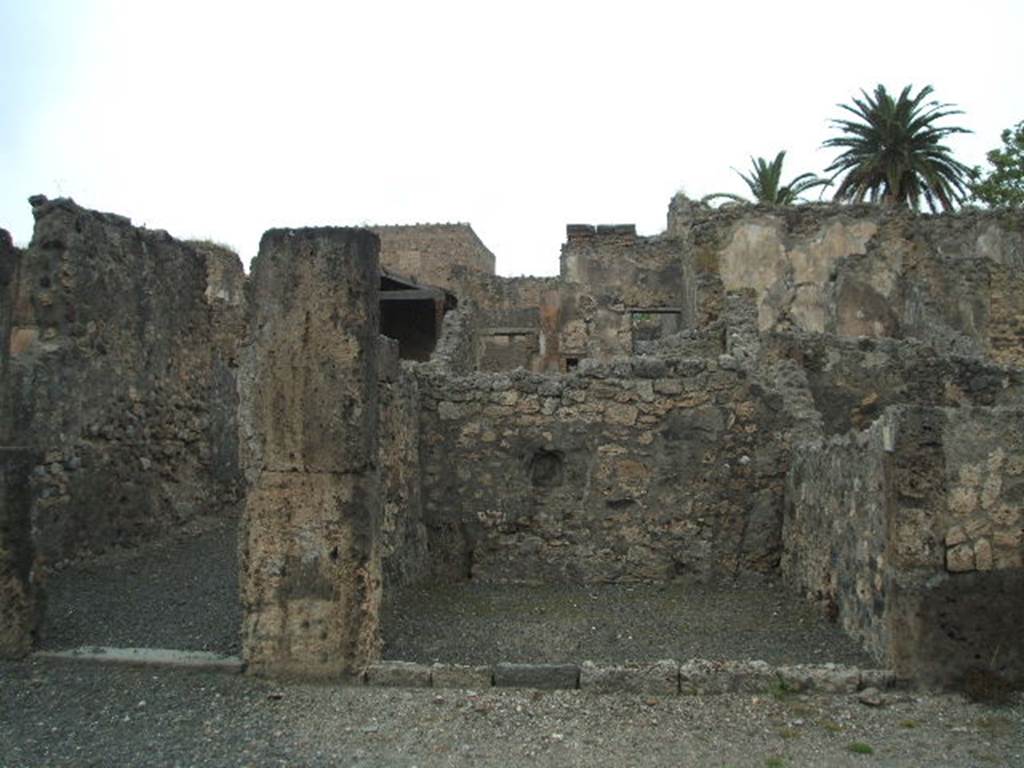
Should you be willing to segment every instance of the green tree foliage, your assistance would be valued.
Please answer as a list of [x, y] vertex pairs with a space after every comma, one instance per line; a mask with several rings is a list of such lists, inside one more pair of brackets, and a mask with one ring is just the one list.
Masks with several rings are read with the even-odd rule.
[[981, 168], [975, 168], [973, 174], [975, 180], [970, 186], [973, 200], [995, 207], [1024, 207], [1024, 120], [1012, 128], [1002, 131], [1001, 138], [1004, 146], [990, 151], [986, 156], [991, 168], [983, 177]]
[[919, 208], [922, 198], [933, 213], [938, 206], [947, 211], [964, 200], [971, 169], [954, 159], [950, 149], [941, 142], [950, 135], [970, 132], [963, 128], [937, 124], [946, 117], [963, 113], [952, 105], [926, 100], [932, 93], [931, 85], [924, 87], [915, 95], [911, 95], [912, 86], [906, 86], [895, 100], [882, 85], [878, 85], [872, 94], [862, 91], [863, 98], [854, 98], [852, 104], [838, 105], [855, 119], [834, 119], [831, 125], [842, 133], [824, 142], [823, 146], [843, 150], [826, 170], [834, 179], [845, 174], [834, 193], [834, 200], [850, 202], [877, 202], [898, 207]]
[[827, 186], [830, 182], [826, 179], [822, 179], [811, 173], [805, 173], [796, 177], [786, 184], [781, 184], [783, 162], [785, 157], [785, 151], [780, 151], [772, 163], [761, 157], [751, 158], [751, 171], [749, 175], [733, 169], [743, 180], [750, 191], [753, 200], [729, 193], [716, 193], [703, 197], [701, 202], [709, 202], [716, 199], [725, 199], [727, 204], [735, 203], [744, 204], [790, 205], [796, 203], [803, 192], [818, 186]]

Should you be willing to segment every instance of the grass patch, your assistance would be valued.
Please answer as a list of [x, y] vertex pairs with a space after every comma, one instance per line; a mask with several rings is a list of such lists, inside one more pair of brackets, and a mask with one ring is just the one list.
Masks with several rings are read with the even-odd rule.
[[792, 697], [797, 692], [787, 682], [780, 677], [776, 681], [771, 687], [768, 692], [771, 697], [778, 701], [783, 701]]
[[913, 729], [918, 727], [917, 721], [911, 719], [908, 719], [900, 721], [899, 726], [905, 729]]
[[775, 756], [777, 757], [772, 757], [766, 758], [765, 763], [766, 768], [784, 768], [785, 762], [783, 758]]
[[781, 738], [786, 739], [792, 739], [797, 738], [801, 735], [798, 729], [790, 727], [786, 727], [779, 730], [778, 734]]
[[850, 743], [847, 748], [851, 753], [863, 755], [869, 755], [874, 753], [874, 749], [865, 742], [856, 741]]

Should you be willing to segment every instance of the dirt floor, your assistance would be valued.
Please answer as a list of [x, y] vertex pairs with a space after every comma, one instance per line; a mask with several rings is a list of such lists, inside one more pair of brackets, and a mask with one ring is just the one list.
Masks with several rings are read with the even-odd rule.
[[661, 585], [603, 585], [513, 586], [470, 583], [401, 590], [385, 599], [382, 621], [386, 659], [428, 662], [493, 663], [499, 661], [524, 662], [638, 661], [706, 659], [763, 660], [773, 664], [837, 662], [865, 667], [875, 666], [856, 644], [814, 609], [778, 584], [704, 584], [684, 581]]
[[[509, 586], [468, 583], [396, 590], [385, 595], [382, 622], [386, 659], [455, 663], [623, 661], [710, 659], [760, 659], [774, 664], [832, 662], [871, 666], [871, 661], [835, 626], [779, 584], [711, 585], [689, 582], [658, 585]], [[132, 551], [115, 552], [51, 575], [47, 585], [47, 611], [41, 647], [55, 650], [87, 645], [167, 648], [238, 653], [241, 614], [238, 602], [236, 520], [196, 524], [192, 529]]]
[[51, 574], [47, 577], [45, 619], [40, 646], [51, 651], [89, 645], [200, 650], [237, 654], [240, 649], [241, 610], [238, 597], [237, 518], [201, 520], [183, 530], [135, 549], [112, 552]]

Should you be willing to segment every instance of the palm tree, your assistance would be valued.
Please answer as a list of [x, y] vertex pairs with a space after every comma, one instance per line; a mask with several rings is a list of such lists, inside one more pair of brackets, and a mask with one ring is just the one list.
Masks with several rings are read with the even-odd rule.
[[913, 86], [906, 86], [895, 101], [882, 85], [878, 85], [872, 95], [862, 90], [863, 99], [853, 98], [853, 105], [838, 105], [857, 119], [834, 119], [831, 124], [843, 134], [827, 140], [823, 145], [844, 150], [825, 171], [834, 173], [832, 180], [842, 174], [846, 174], [834, 193], [834, 200], [852, 202], [878, 202], [898, 207], [918, 209], [922, 196], [933, 213], [938, 202], [944, 210], [950, 210], [964, 199], [971, 169], [952, 158], [950, 149], [940, 142], [949, 135], [970, 132], [960, 127], [935, 125], [940, 119], [963, 113], [952, 105], [924, 100], [933, 92], [931, 86], [924, 87], [914, 96], [910, 95]]
[[[830, 180], [820, 178], [811, 173], [805, 173], [798, 176], [785, 185], [780, 184], [785, 151], [780, 151], [774, 160], [770, 164], [764, 157], [751, 158], [752, 172], [748, 175], [733, 169], [743, 180], [749, 188], [754, 204], [783, 205], [791, 205], [798, 201], [799, 195], [811, 188], [830, 185]], [[731, 203], [748, 204], [752, 202], [741, 196], [729, 193], [716, 193], [703, 197], [701, 202], [708, 202], [715, 199], [724, 198]]]

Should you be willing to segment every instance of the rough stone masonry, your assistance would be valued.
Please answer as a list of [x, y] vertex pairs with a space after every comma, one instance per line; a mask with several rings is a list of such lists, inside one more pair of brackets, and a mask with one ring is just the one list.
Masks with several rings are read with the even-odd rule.
[[[382, 590], [432, 580], [616, 582], [686, 579], [785, 579], [797, 599], [810, 599], [900, 677], [946, 686], [978, 671], [1024, 685], [1019, 633], [1024, 621], [1024, 509], [1020, 436], [1024, 404], [1024, 213], [1004, 210], [925, 216], [870, 206], [736, 207], [714, 210], [678, 196], [670, 204], [666, 232], [644, 238], [630, 225], [569, 225], [558, 278], [502, 278], [493, 274], [493, 257], [467, 225], [269, 231], [246, 279], [235, 256], [207, 244], [190, 244], [63, 201], [33, 200], [36, 236], [23, 252], [0, 237], [3, 333], [0, 546], [0, 653], [19, 656], [31, 648], [48, 562], [137, 542], [201, 513], [229, 514], [243, 486], [242, 565], [243, 649], [251, 671], [267, 675], [344, 676], [361, 672], [379, 656], [378, 608]], [[448, 312], [440, 324], [381, 339], [379, 286], [385, 278], [398, 293]]]

